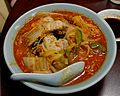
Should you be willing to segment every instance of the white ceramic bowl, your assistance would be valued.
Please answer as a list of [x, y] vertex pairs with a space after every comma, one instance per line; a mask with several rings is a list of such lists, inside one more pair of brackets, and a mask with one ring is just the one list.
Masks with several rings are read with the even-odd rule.
[[13, 44], [14, 40], [19, 28], [27, 21], [30, 16], [34, 16], [37, 12], [42, 11], [51, 11], [59, 9], [81, 13], [90, 18], [99, 25], [99, 26], [103, 32], [107, 40], [107, 44], [108, 52], [105, 60], [104, 63], [99, 71], [93, 76], [87, 80], [79, 84], [74, 85], [70, 86], [62, 87], [55, 87], [39, 84], [27, 82], [21, 82], [26, 85], [28, 85], [27, 86], [39, 91], [50, 93], [58, 94], [62, 94], [71, 93], [83, 90], [95, 84], [103, 78], [109, 71], [114, 63], [114, 62], [116, 55], [116, 44], [114, 35], [111, 29], [106, 22], [102, 19], [94, 12], [89, 9], [86, 8], [81, 6], [72, 4], [64, 3], [53, 3], [55, 4], [51, 4], [40, 6], [31, 10], [27, 12], [17, 19], [14, 23], [10, 28], [6, 36], [4, 44], [4, 55], [6, 62], [6, 63], [8, 67], [12, 73], [22, 72], [21, 70], [16, 63], [13, 52]]
[[103, 10], [99, 12], [98, 11], [98, 15], [99, 15], [103, 18], [120, 18], [120, 10], [116, 9], [107, 9]]

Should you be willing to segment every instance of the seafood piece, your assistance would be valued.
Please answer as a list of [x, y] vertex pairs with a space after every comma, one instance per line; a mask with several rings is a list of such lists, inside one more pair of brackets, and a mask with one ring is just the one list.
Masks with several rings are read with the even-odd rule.
[[47, 27], [46, 28], [48, 31], [61, 30], [67, 27], [67, 26], [68, 25], [63, 22], [59, 20], [55, 20], [57, 21], [49, 22], [45, 25], [43, 25]]
[[56, 37], [55, 37], [52, 35], [47, 35], [44, 39], [43, 41], [46, 48], [46, 49], [51, 50], [58, 50], [59, 51], [63, 49], [67, 49], [66, 48], [68, 45], [68, 43], [66, 39], [61, 39], [57, 40]]
[[54, 20], [52, 17], [48, 16], [46, 17], [44, 17], [43, 20], [45, 22], [53, 22]]

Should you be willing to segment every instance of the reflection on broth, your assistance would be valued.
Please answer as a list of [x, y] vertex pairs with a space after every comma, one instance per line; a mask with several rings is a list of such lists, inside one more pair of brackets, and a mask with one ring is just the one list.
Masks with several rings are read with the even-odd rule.
[[23, 71], [23, 72], [42, 73], [44, 74], [57, 72], [58, 71], [73, 63], [80, 61], [84, 61], [85, 63], [85, 67], [83, 73], [79, 75], [79, 78], [75, 79], [71, 82], [66, 85], [68, 85], [78, 83], [83, 81], [95, 74], [97, 70], [101, 67], [102, 63], [103, 63], [107, 53], [107, 49], [106, 40], [103, 34], [98, 26], [89, 18], [81, 14], [71, 12], [63, 11], [56, 11], [52, 12], [40, 12], [38, 13], [20, 29], [15, 39], [14, 44], [14, 55], [17, 63]]

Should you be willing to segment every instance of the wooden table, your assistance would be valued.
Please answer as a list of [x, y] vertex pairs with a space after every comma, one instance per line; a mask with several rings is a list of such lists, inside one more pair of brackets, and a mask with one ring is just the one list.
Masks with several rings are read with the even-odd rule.
[[[7, 32], [10, 27], [18, 17], [25, 13], [27, 11], [38, 6], [51, 3], [60, 3], [58, 2], [67, 3], [71, 3], [81, 5], [91, 9], [92, 10], [96, 12], [98, 12], [104, 9], [112, 8], [119, 9], [120, 9], [120, 5], [116, 5], [112, 3], [108, 0], [18, 0], [17, 2], [11, 11], [3, 29], [3, 31], [1, 35], [1, 42], [0, 44], [2, 44], [0, 48], [0, 55], [1, 61], [0, 59], [1, 77], [1, 88], [2, 96], [41, 96], [45, 95], [46, 96], [52, 95], [54, 94], [49, 94], [41, 92], [39, 92], [28, 87], [19, 82], [17, 82], [10, 80], [10, 77], [11, 73], [6, 65], [3, 55], [2, 51], [3, 49], [3, 42]], [[118, 47], [117, 56], [114, 65], [108, 75], [103, 79], [95, 85], [83, 91], [70, 94], [65, 94], [67, 95], [92, 96], [120, 96], [120, 61], [120, 44], [118, 43], [117, 43], [118, 45], [117, 49]]]

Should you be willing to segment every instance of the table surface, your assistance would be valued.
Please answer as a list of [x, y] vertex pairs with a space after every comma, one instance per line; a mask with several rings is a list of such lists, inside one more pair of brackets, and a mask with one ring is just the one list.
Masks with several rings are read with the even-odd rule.
[[[4, 39], [8, 30], [10, 27], [14, 22], [17, 18], [29, 10], [38, 6], [51, 3], [71, 3], [76, 4], [87, 7], [88, 8], [96, 12], [98, 12], [105, 9], [112, 8], [116, 9], [120, 9], [120, 5], [117, 5], [112, 3], [108, 0], [18, 0], [15, 5], [12, 9], [10, 13], [3, 29], [3, 31], [1, 35], [1, 42], [2, 46], [0, 48], [0, 56], [1, 60], [0, 64], [1, 78], [1, 90], [2, 96], [40, 96], [45, 95], [47, 96], [52, 95], [54, 94], [49, 94], [41, 92], [39, 92], [28, 87], [19, 82], [17, 82], [10, 80], [10, 77], [11, 73], [6, 65], [3, 55], [3, 51], [2, 53], [3, 47]], [[99, 82], [93, 86], [83, 91], [78, 92], [70, 94], [65, 94], [67, 95], [71, 95], [88, 96], [120, 96], [120, 61], [120, 43], [117, 43], [118, 47], [117, 48], [117, 54], [116, 61], [115, 59], [114, 65], [110, 71], [105, 78], [104, 78]]]

